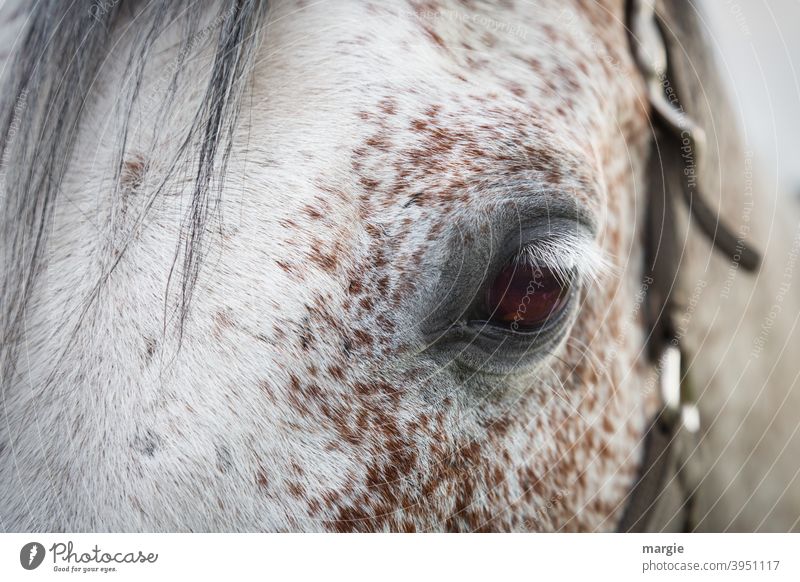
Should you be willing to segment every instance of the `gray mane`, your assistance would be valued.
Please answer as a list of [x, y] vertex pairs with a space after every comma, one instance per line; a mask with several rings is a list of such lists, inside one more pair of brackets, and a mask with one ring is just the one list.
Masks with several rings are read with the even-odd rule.
[[[39, 274], [45, 266], [44, 256], [54, 204], [66, 171], [86, 102], [114, 41], [122, 32], [134, 38], [126, 67], [128, 82], [119, 96], [116, 114], [123, 122], [116, 159], [115, 181], [118, 185], [126, 151], [127, 121], [141, 86], [144, 67], [156, 41], [167, 27], [179, 25], [184, 33], [176, 50], [177, 58], [158, 116], [167, 119], [185, 63], [202, 48], [212, 45], [213, 59], [206, 78], [192, 83], [205, 83], [205, 93], [164, 179], [148, 199], [145, 214], [177, 170], [193, 175], [194, 183], [172, 269], [181, 271], [178, 321], [181, 332], [203, 254], [203, 233], [220, 191], [242, 94], [258, 41], [258, 31], [266, 18], [265, 0], [242, 0], [218, 3], [216, 18], [203, 25], [215, 3], [180, 0], [101, 0], [80, 4], [58, 0], [43, 0], [23, 9], [30, 12], [3, 80], [4, 92], [0, 108], [2, 173], [0, 187], [4, 225], [0, 237], [0, 261], [4, 274], [0, 287], [2, 348], [2, 378], [7, 381], [12, 374], [26, 307]], [[124, 247], [83, 307], [85, 313], [124, 252]], [[117, 185], [111, 196], [120, 192]]]

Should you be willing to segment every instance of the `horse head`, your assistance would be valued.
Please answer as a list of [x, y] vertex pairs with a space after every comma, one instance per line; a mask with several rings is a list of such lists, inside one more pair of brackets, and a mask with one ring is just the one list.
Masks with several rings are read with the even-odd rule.
[[[336, 530], [609, 530], [617, 527], [641, 470], [647, 433], [661, 404], [653, 334], [663, 332], [651, 299], [657, 282], [661, 311], [680, 288], [679, 279], [653, 278], [653, 257], [698, 252], [675, 232], [662, 248], [658, 237], [680, 219], [651, 223], [653, 200], [670, 205], [687, 176], [679, 142], [660, 118], [638, 48], [643, 42], [623, 0], [538, 2], [295, 2], [244, 2], [203, 10], [183, 2], [107, 3], [85, 13], [53, 2], [37, 4], [23, 42], [34, 49], [13, 72], [20, 112], [9, 106], [4, 127], [27, 127], [10, 140], [6, 240], [4, 389], [6, 420], [0, 430], [17, 462], [1, 464], [0, 475], [16, 489], [0, 505], [3, 521], [21, 529]], [[712, 65], [696, 42], [697, 18], [662, 5], [658, 25], [670, 63], [658, 87], [675, 92], [688, 118], [709, 136], [701, 179], [710, 192], [724, 191], [717, 174], [734, 130], [713, 124], [717, 112], [698, 90], [716, 91]]]

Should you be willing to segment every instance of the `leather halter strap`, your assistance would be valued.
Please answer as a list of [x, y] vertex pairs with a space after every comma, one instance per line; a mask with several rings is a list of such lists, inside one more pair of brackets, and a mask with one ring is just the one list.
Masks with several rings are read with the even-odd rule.
[[[702, 196], [697, 179], [692, 180], [677, 166], [663, 168], [662, 161], [653, 156], [649, 177], [656, 183], [650, 184], [647, 214], [645, 312], [648, 328], [648, 356], [659, 376], [661, 408], [651, 421], [645, 437], [645, 450], [639, 476], [631, 491], [618, 531], [651, 531], [657, 528], [653, 521], [668, 482], [672, 481], [683, 489], [679, 509], [684, 512], [682, 529], [690, 530], [692, 491], [687, 491], [680, 468], [676, 468], [675, 442], [682, 431], [695, 432], [699, 429], [699, 415], [685, 386], [685, 375], [681, 365], [681, 348], [674, 321], [675, 305], [673, 290], [678, 284], [680, 253], [676, 252], [676, 231], [677, 219], [673, 194], [676, 184], [696, 224], [716, 249], [747, 271], [757, 270], [761, 257], [724, 225]], [[681, 149], [691, 151], [695, 170], [700, 167], [699, 160], [706, 152], [704, 131], [682, 110], [670, 75], [667, 44], [655, 10], [655, 0], [627, 0], [627, 18], [631, 47], [637, 66], [645, 79], [660, 151], [681, 161]]]

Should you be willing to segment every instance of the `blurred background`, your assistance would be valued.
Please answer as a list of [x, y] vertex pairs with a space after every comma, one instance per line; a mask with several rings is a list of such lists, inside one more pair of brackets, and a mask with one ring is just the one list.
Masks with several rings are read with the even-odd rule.
[[722, 56], [723, 75], [732, 86], [734, 102], [740, 106], [747, 146], [755, 152], [765, 178], [782, 189], [787, 195], [800, 197], [800, 0], [702, 0], [703, 8], [709, 17], [709, 26], [713, 33], [713, 40]]

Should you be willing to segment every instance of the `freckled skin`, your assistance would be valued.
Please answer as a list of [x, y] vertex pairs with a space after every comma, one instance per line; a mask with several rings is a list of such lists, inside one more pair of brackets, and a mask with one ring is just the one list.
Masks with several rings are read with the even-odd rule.
[[[114, 404], [100, 403], [110, 435], [146, 425], [145, 437], [109, 452], [117, 460], [94, 471], [86, 487], [106, 503], [84, 517], [49, 524], [71, 528], [319, 531], [586, 531], [614, 529], [639, 466], [639, 445], [647, 418], [640, 321], [630, 321], [642, 272], [638, 219], [642, 168], [650, 143], [642, 83], [628, 53], [622, 2], [349, 2], [302, 6], [280, 2], [263, 49], [246, 102], [252, 109], [237, 130], [222, 206], [222, 235], [210, 241], [180, 352], [160, 344], [163, 291], [174, 250], [175, 215], [156, 207], [135, 249], [126, 256], [102, 309], [123, 311], [114, 332], [140, 355], [134, 365], [122, 352], [82, 334], [84, 350], [62, 381], [77, 384], [77, 370], [91, 369], [89, 353], [115, 365], [80, 384], [119, 386]], [[469, 240], [485, 235], [482, 214], [506, 203], [504, 184], [518, 184], [522, 176], [548, 190], [568, 191], [591, 212], [599, 227], [597, 239], [613, 268], [581, 293], [578, 320], [535, 373], [467, 377], [421, 353], [412, 306], [423, 300], [433, 272], [441, 267], [443, 244], [456, 228]], [[139, 176], [149, 165], [138, 158], [126, 164], [126, 178], [140, 188], [158, 182]], [[125, 292], [125, 281], [153, 281], [135, 300]], [[118, 482], [114, 495], [137, 500], [115, 503], [103, 487]], [[75, 463], [73, 480], [87, 454], [74, 452]], [[98, 440], [87, 439], [82, 450], [105, 446]], [[75, 501], [76, 515], [87, 500]], [[497, 27], [519, 25], [520, 32]]]
[[[358, 185], [354, 193], [366, 241], [366, 256], [341, 273], [331, 261], [319, 265], [333, 276], [351, 281], [340, 305], [346, 316], [336, 318], [337, 308], [318, 314], [320, 325], [340, 326], [351, 341], [347, 350], [334, 354], [325, 379], [345, 386], [345, 402], [318, 403], [319, 424], [337, 427], [330, 446], [354, 452], [363, 461], [346, 485], [318, 503], [323, 526], [338, 531], [404, 530], [588, 530], [614, 527], [636, 468], [635, 450], [644, 426], [641, 397], [634, 392], [642, 371], [635, 366], [636, 334], [626, 337], [611, 362], [601, 338], [612, 336], [630, 307], [636, 266], [627, 273], [628, 280], [608, 278], [584, 300], [579, 319], [551, 369], [561, 383], [558, 397], [535, 378], [498, 380], [491, 399], [451, 398], [431, 404], [420, 400], [417, 386], [431, 381], [409, 369], [395, 377], [386, 374], [386, 363], [404, 358], [403, 346], [396, 345], [394, 307], [415, 293], [415, 282], [424, 279], [425, 257], [440, 245], [445, 225], [462, 222], [488, 194], [471, 186], [490, 175], [533, 172], [550, 187], [570, 187], [582, 177], [604, 173], [607, 199], [582, 201], [605, 218], [601, 241], [611, 257], [629, 257], [632, 239], [633, 169], [619, 153], [630, 147], [638, 157], [643, 152], [646, 116], [637, 103], [640, 87], [625, 51], [620, 5], [596, 12], [575, 26], [606, 45], [625, 75], [607, 70], [607, 65], [544, 17], [524, 19], [525, 8], [498, 12], [505, 20], [530, 22], [526, 44], [492, 37], [490, 43], [480, 29], [454, 32], [443, 23], [421, 17], [416, 23], [447, 73], [431, 86], [393, 86], [356, 112], [366, 135], [352, 150], [351, 168]], [[420, 14], [446, 10], [446, 3], [411, 4]], [[354, 359], [371, 363], [367, 380], [346, 363]], [[583, 166], [571, 167], [560, 153], [567, 149]], [[510, 398], [504, 391], [521, 382], [527, 390]], [[475, 52], [449, 43], [451, 39], [484, 48]]]

